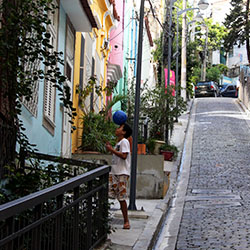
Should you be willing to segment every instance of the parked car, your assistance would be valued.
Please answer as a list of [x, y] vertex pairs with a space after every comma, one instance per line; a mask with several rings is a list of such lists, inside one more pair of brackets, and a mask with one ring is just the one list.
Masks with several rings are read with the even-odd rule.
[[223, 88], [220, 89], [220, 96], [227, 97], [236, 97], [234, 98], [238, 97], [238, 95], [237, 86], [232, 84], [229, 84], [227, 85]]
[[221, 84], [223, 85], [219, 85], [219, 92], [223, 91], [229, 84]]
[[213, 81], [199, 81], [195, 87], [195, 97], [210, 96], [215, 97], [219, 96], [219, 88], [217, 83]]

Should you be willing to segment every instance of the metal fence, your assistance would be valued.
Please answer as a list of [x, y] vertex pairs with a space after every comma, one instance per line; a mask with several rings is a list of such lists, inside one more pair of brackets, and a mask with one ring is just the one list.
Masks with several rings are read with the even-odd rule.
[[79, 250], [92, 249], [107, 237], [108, 227], [108, 178], [110, 166], [101, 166], [88, 172], [27, 196], [4, 204], [0, 206], [0, 250]]

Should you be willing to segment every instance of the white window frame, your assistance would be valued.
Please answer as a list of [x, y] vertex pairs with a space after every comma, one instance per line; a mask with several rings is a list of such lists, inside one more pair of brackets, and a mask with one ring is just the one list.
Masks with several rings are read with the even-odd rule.
[[[65, 56], [65, 69], [64, 71], [67, 78], [66, 83], [69, 88], [70, 88], [71, 96], [71, 102], [72, 100], [73, 85], [74, 79], [73, 80], [74, 73], [74, 66], [75, 36], [75, 31], [72, 26], [71, 28], [70, 22], [68, 19], [67, 22], [66, 35]], [[71, 125], [69, 122], [71, 118], [68, 113], [70, 111], [63, 107], [62, 133], [62, 144], [61, 148], [63, 158], [64, 157], [71, 157], [72, 144], [71, 139]], [[71, 72], [70, 78], [68, 78], [67, 71], [67, 65], [71, 68]]]
[[[55, 122], [55, 115], [56, 95], [56, 89], [53, 82], [46, 80], [44, 82], [44, 96], [43, 115], [44, 119], [43, 120], [43, 124], [48, 130], [53, 136], [54, 134]], [[47, 28], [49, 33], [51, 34], [50, 40], [50, 44], [53, 45], [53, 49], [48, 49], [52, 52], [57, 51], [58, 34], [59, 18], [59, 13], [58, 9], [54, 9], [54, 13], [49, 13], [49, 17], [51, 21], [51, 25], [50, 23]], [[56, 0], [53, 0], [53, 4], [57, 5], [58, 4]], [[49, 71], [49, 68], [44, 69]]]

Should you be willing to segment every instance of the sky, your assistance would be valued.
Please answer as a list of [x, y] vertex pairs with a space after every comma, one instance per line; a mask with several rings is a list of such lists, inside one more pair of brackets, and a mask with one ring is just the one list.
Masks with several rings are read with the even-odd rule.
[[[213, 11], [212, 16], [214, 23], [219, 22], [221, 25], [224, 20], [226, 16], [230, 11], [230, 6], [231, 8], [230, 1], [231, 0], [208, 0], [209, 4], [209, 6], [207, 10], [201, 11], [203, 17], [205, 17], [205, 18], [210, 16]], [[188, 0], [188, 2], [192, 5], [197, 5], [199, 1], [200, 0]]]

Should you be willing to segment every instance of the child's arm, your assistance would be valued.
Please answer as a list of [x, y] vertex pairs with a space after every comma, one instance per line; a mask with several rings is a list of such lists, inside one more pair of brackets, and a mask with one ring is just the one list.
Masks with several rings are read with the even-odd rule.
[[106, 149], [117, 156], [124, 160], [127, 158], [128, 153], [126, 153], [120, 152], [114, 149], [108, 141], [106, 144]]

